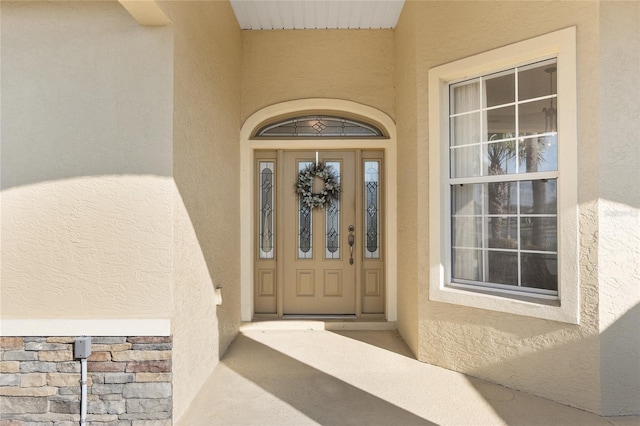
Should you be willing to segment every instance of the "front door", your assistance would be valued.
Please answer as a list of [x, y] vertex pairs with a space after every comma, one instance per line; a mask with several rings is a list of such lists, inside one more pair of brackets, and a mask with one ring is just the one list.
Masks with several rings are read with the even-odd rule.
[[[384, 153], [379, 150], [356, 150], [324, 151], [261, 151], [255, 153], [256, 171], [255, 225], [257, 250], [254, 266], [254, 313], [261, 316], [306, 315], [354, 315], [360, 318], [383, 318], [385, 312], [384, 249], [383, 178], [382, 174]], [[300, 171], [317, 162], [330, 168], [341, 188], [337, 202], [317, 207], [309, 207], [296, 191]], [[318, 194], [325, 187], [325, 181], [318, 178], [311, 193]]]
[[[356, 314], [356, 264], [353, 251], [356, 235], [356, 170], [355, 153], [351, 151], [285, 151], [284, 156], [284, 183], [290, 183], [294, 187], [300, 171], [318, 161], [331, 171], [339, 181], [341, 190], [338, 199], [319, 207], [309, 207], [294, 190], [284, 191], [282, 214], [284, 218], [283, 241], [284, 248], [283, 289], [283, 314]], [[325, 183], [321, 178], [315, 177], [314, 192], [319, 194]]]

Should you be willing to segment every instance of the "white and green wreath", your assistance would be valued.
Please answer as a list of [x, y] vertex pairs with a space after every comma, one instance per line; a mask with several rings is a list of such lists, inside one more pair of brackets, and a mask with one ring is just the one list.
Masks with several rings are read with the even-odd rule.
[[[298, 180], [295, 186], [296, 191], [300, 196], [303, 203], [307, 205], [310, 209], [317, 207], [324, 209], [326, 205], [338, 200], [341, 190], [338, 175], [334, 169], [330, 166], [326, 166], [321, 162], [309, 165], [299, 172], [298, 176]], [[325, 184], [320, 193], [313, 193], [313, 184], [315, 177], [321, 178]]]

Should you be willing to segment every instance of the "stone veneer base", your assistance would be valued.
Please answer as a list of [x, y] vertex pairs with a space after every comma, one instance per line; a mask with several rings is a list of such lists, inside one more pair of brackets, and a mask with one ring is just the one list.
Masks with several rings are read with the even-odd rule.
[[[172, 337], [125, 336], [120, 337], [92, 337], [92, 355], [87, 359], [88, 379], [87, 421], [94, 425], [142, 426], [172, 425]], [[0, 426], [38, 425], [78, 425], [80, 420], [80, 382], [81, 362], [73, 358], [73, 343], [77, 337], [0, 337]]]

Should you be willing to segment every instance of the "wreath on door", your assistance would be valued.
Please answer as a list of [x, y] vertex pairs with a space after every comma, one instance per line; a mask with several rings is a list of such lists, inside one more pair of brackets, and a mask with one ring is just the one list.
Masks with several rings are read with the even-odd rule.
[[[341, 190], [338, 175], [334, 169], [330, 166], [326, 166], [322, 162], [312, 163], [299, 172], [298, 180], [295, 186], [296, 191], [301, 198], [302, 202], [311, 209], [317, 207], [324, 209], [327, 204], [331, 205], [334, 201], [338, 201]], [[313, 184], [316, 177], [321, 178], [324, 183], [323, 189], [317, 193], [313, 193]]]

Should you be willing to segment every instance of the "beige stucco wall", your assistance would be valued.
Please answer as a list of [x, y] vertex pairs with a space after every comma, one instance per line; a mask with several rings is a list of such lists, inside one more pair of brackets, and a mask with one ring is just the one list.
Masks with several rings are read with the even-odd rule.
[[[239, 248], [239, 160], [241, 45], [241, 32], [228, 2], [160, 2], [173, 25], [175, 50], [173, 170], [176, 190], [174, 194], [173, 310], [172, 327], [174, 347], [173, 369], [174, 375], [174, 420], [179, 419], [236, 334], [240, 323]], [[222, 287], [222, 305], [215, 307], [214, 292], [216, 287]]]
[[[418, 354], [420, 345], [418, 331], [419, 320], [418, 315], [419, 296], [428, 297], [425, 286], [421, 294], [418, 285], [418, 259], [416, 255], [419, 243], [428, 246], [428, 235], [416, 233], [418, 217], [418, 185], [415, 179], [418, 168], [418, 145], [416, 141], [419, 132], [429, 131], [419, 119], [418, 112], [425, 109], [418, 106], [418, 81], [417, 58], [416, 20], [408, 18], [409, 14], [405, 13], [395, 32], [395, 55], [396, 71], [395, 75], [398, 148], [398, 198], [399, 202], [398, 221], [398, 286], [397, 290], [398, 306], [398, 330], [414, 354]], [[427, 158], [420, 158], [421, 164], [426, 164]], [[428, 270], [423, 266], [422, 274], [428, 274]]]
[[[408, 122], [410, 127], [399, 130], [399, 164], [402, 164], [399, 185], [406, 195], [400, 196], [399, 211], [407, 212], [401, 217], [399, 240], [411, 248], [399, 256], [406, 266], [407, 280], [399, 279], [399, 286], [406, 286], [406, 300], [418, 299], [418, 358], [424, 361], [499, 383], [594, 412], [600, 412], [600, 356], [598, 312], [598, 218], [597, 214], [598, 186], [598, 26], [599, 8], [596, 2], [421, 2], [409, 1], [405, 5], [397, 30], [397, 44], [414, 37], [415, 49], [398, 46], [397, 76], [418, 81], [414, 91], [410, 82], [399, 83], [397, 101], [398, 123]], [[432, 67], [566, 27], [577, 25], [578, 88], [579, 204], [580, 235], [581, 324], [573, 325], [428, 301], [428, 295], [428, 198], [428, 70]], [[411, 315], [401, 316], [399, 327], [412, 346], [415, 309], [411, 306]], [[417, 272], [417, 288], [411, 283], [411, 276]], [[411, 92], [416, 92], [417, 99], [412, 99]]]
[[117, 2], [1, 2], [2, 127], [1, 131], [2, 177], [2, 241], [1, 318], [98, 318], [169, 318], [171, 314], [172, 211], [171, 154], [172, 126], [172, 32], [170, 28], [141, 28]]
[[[236, 334], [239, 324], [239, 174], [239, 159], [241, 34], [228, 2], [162, 2], [162, 6], [173, 25], [162, 27], [145, 27], [136, 22], [117, 1], [105, 2], [2, 3], [2, 318], [85, 318], [89, 319], [130, 318], [170, 318], [174, 344], [174, 419], [178, 419]], [[214, 288], [223, 286], [223, 305], [215, 307]], [[108, 321], [99, 328], [108, 334]]]
[[395, 117], [393, 80], [394, 72], [394, 34], [392, 30], [274, 30], [270, 31], [243, 31], [242, 105], [242, 121], [258, 110], [276, 103], [298, 99], [315, 98], [332, 98], [352, 101], [379, 109], [392, 117]]
[[606, 415], [640, 414], [640, 191], [637, 186], [640, 181], [640, 66], [640, 2], [603, 2], [600, 6], [600, 83], [599, 94], [600, 100], [598, 186], [599, 190], [598, 211], [599, 236], [598, 269], [599, 291], [599, 327], [601, 335], [600, 368], [602, 399], [601, 412]]

